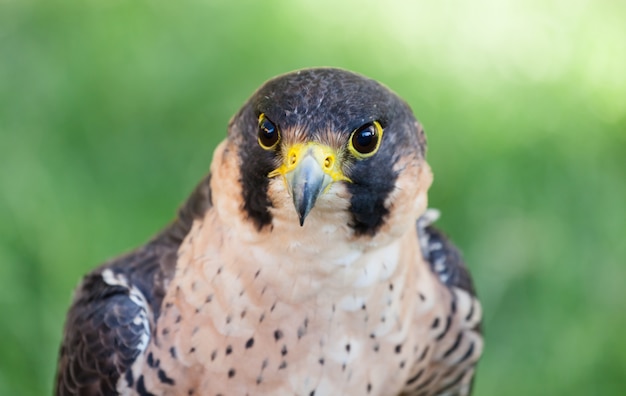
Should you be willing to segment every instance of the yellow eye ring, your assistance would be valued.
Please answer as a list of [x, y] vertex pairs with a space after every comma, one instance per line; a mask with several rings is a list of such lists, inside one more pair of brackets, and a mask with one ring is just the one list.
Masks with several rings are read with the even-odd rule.
[[364, 159], [372, 156], [379, 150], [383, 135], [383, 129], [378, 121], [374, 121], [365, 124], [353, 131], [348, 142], [348, 149], [357, 159]]
[[278, 127], [270, 120], [266, 117], [264, 113], [260, 113], [258, 121], [258, 142], [261, 147], [266, 150], [273, 150], [278, 144], [280, 140], [280, 133]]

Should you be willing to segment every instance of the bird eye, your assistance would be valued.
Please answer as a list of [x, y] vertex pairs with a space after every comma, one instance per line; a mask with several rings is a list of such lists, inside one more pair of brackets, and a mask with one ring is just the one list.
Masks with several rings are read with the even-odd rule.
[[261, 147], [266, 150], [271, 150], [275, 148], [278, 143], [280, 139], [280, 134], [278, 129], [276, 125], [266, 117], [264, 113], [259, 116], [258, 131], [258, 141]]
[[383, 133], [383, 129], [378, 121], [373, 121], [360, 127], [353, 132], [350, 138], [349, 145], [349, 149], [353, 155], [354, 155], [358, 158], [366, 158], [375, 154], [379, 148]]

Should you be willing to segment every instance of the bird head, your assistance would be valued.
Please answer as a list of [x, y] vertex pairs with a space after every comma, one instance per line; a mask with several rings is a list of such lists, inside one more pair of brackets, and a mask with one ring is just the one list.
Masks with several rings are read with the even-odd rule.
[[376, 81], [345, 70], [329, 68], [317, 68], [297, 71], [271, 79], [255, 92], [230, 122], [228, 144], [238, 155], [239, 180], [241, 185], [242, 213], [260, 229], [273, 225], [276, 216], [284, 214], [306, 228], [310, 218], [317, 216], [339, 219], [355, 235], [374, 235], [395, 218], [408, 224], [406, 218], [418, 216], [413, 212], [425, 209], [425, 194], [431, 180], [430, 171], [424, 159], [426, 142], [423, 131], [408, 105], [393, 92]]

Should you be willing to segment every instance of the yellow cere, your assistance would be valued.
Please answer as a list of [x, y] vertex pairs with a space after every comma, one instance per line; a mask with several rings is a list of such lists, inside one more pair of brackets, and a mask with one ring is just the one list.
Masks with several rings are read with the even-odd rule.
[[332, 178], [333, 182], [342, 181], [353, 182], [343, 174], [336, 150], [333, 149], [328, 146], [315, 142], [297, 143], [291, 146], [286, 147], [284, 161], [278, 168], [268, 174], [268, 177], [284, 176], [295, 169], [299, 164], [301, 159], [307, 155], [312, 155], [320, 166], [323, 171]]

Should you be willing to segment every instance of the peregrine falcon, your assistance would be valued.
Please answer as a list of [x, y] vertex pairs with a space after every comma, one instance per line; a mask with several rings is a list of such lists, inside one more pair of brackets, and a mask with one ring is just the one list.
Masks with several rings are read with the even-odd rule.
[[433, 177], [425, 158], [426, 142], [424, 132], [406, 103], [382, 84], [349, 71], [331, 68], [315, 68], [293, 72], [269, 80], [253, 94], [228, 124], [228, 137], [216, 148], [208, 176], [201, 181], [173, 221], [144, 246], [103, 264], [84, 277], [77, 289], [67, 317], [58, 363], [56, 395], [470, 395], [476, 364], [482, 354], [481, 309], [469, 273], [458, 251], [446, 237], [431, 225], [438, 213], [427, 209], [427, 193]]

